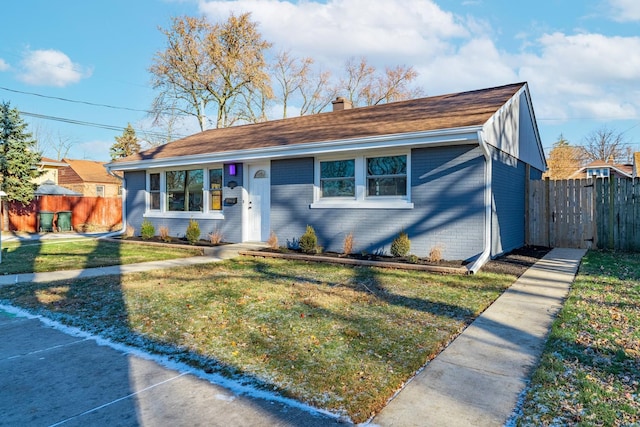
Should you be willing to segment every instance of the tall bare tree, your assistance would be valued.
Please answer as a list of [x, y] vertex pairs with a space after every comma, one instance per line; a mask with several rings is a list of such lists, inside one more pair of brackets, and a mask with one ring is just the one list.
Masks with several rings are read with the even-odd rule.
[[165, 111], [170, 106], [183, 113], [195, 116], [202, 130], [207, 128], [206, 113], [208, 106], [215, 106], [215, 127], [229, 127], [251, 107], [246, 104], [246, 99], [252, 99], [253, 94], [260, 92], [270, 97], [269, 77], [264, 52], [272, 45], [263, 39], [249, 13], [245, 13], [238, 16], [231, 14], [226, 22], [213, 24], [208, 23], [204, 18], [182, 17], [173, 18], [171, 29], [161, 30], [167, 38], [167, 48], [155, 55], [153, 63], [149, 70], [153, 76], [153, 87], [161, 90], [154, 102], [154, 109], [159, 112]]
[[412, 67], [398, 66], [391, 68], [387, 67], [383, 73], [379, 72], [374, 66], [369, 64], [364, 56], [359, 59], [351, 58], [345, 63], [345, 75], [339, 80], [338, 91], [342, 91], [354, 106], [368, 106], [409, 99], [424, 95], [424, 90], [412, 84], [419, 74]]
[[301, 100], [300, 115], [315, 114], [319, 113], [326, 108], [337, 95], [337, 87], [331, 83], [331, 72], [326, 70], [320, 70], [313, 73], [305, 83], [301, 86], [300, 91]]
[[584, 142], [584, 149], [587, 159], [591, 161], [597, 160], [610, 161], [621, 161], [625, 153], [625, 142], [622, 133], [617, 132], [605, 126], [604, 126], [593, 131], [586, 136]]
[[201, 130], [205, 130], [207, 126], [205, 109], [213, 99], [212, 95], [207, 91], [203, 81], [209, 78], [212, 73], [212, 64], [205, 51], [205, 44], [208, 33], [212, 30], [212, 26], [203, 18], [185, 17], [173, 17], [171, 29], [159, 29], [167, 38], [167, 45], [164, 51], [156, 53], [149, 71], [153, 75], [152, 82], [154, 88], [161, 90], [154, 100], [152, 108], [157, 117], [171, 110], [196, 117]]
[[302, 88], [308, 85], [312, 69], [313, 59], [309, 57], [303, 58], [296, 58], [288, 51], [281, 51], [276, 55], [275, 60], [271, 68], [273, 78], [277, 84], [277, 94], [274, 98], [281, 103], [283, 107], [283, 118], [287, 117], [287, 109], [293, 97], [297, 94], [302, 91]]

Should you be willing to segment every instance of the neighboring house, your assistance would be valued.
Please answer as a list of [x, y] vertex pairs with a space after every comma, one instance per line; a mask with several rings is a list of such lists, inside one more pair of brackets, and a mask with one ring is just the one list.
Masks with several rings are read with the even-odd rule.
[[106, 163], [97, 161], [66, 159], [61, 160], [70, 167], [66, 168], [60, 168], [58, 175], [58, 184], [62, 186], [86, 196], [101, 197], [113, 197], [121, 195], [121, 181], [108, 173], [103, 165]]
[[307, 224], [313, 226], [325, 251], [342, 251], [345, 236], [353, 232], [356, 252], [389, 252], [391, 241], [403, 230], [411, 238], [411, 253], [426, 257], [433, 248], [439, 248], [445, 259], [468, 260], [473, 272], [491, 257], [525, 245], [525, 187], [528, 179], [540, 179], [546, 164], [527, 83], [519, 83], [499, 87], [353, 109], [341, 98], [336, 99], [333, 112], [205, 131], [105, 165], [108, 170], [124, 172], [126, 223], [138, 230], [146, 218], [157, 227], [167, 226], [173, 235], [184, 235], [190, 219], [198, 221], [203, 235], [219, 230], [227, 242], [266, 241], [272, 231], [282, 245], [303, 235]]
[[579, 169], [568, 178], [570, 179], [593, 178], [607, 178], [611, 177], [616, 178], [631, 178], [633, 175], [633, 165], [627, 164], [617, 164], [600, 160], [596, 160]]
[[38, 169], [44, 172], [40, 176], [34, 179], [34, 182], [39, 185], [44, 183], [46, 181], [51, 181], [55, 184], [58, 184], [59, 169], [67, 167], [69, 165], [61, 161], [48, 158], [42, 156], [41, 161], [38, 165]]

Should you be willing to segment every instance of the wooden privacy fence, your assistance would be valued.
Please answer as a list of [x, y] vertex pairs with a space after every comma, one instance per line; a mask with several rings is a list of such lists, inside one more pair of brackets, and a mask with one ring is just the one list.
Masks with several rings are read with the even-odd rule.
[[526, 213], [527, 233], [527, 244], [554, 247], [589, 248], [611, 249], [629, 251], [640, 251], [640, 179], [599, 178], [595, 179], [529, 181]]
[[39, 231], [38, 212], [71, 212], [71, 227], [77, 231], [108, 231], [120, 229], [122, 222], [122, 200], [118, 197], [91, 197], [77, 196], [45, 195], [36, 197], [30, 205], [24, 206], [19, 203], [8, 203], [8, 211], [3, 213], [3, 230], [12, 231], [35, 232]]

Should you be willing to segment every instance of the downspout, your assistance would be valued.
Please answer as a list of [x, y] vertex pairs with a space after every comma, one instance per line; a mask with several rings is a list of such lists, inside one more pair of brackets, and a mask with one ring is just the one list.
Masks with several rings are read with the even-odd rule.
[[478, 130], [478, 137], [479, 145], [485, 157], [485, 180], [484, 197], [485, 213], [484, 236], [484, 247], [483, 251], [477, 259], [473, 263], [468, 266], [468, 274], [476, 274], [484, 264], [489, 261], [491, 255], [492, 211], [492, 160], [491, 153], [483, 136], [483, 132]]
[[127, 229], [126, 210], [126, 181], [124, 177], [121, 177], [113, 173], [110, 167], [106, 167], [107, 173], [112, 176], [121, 181], [122, 195], [121, 194], [122, 202], [122, 207], [121, 205], [122, 213], [122, 226], [121, 230], [116, 231], [103, 236], [103, 238], [109, 238], [124, 235]]

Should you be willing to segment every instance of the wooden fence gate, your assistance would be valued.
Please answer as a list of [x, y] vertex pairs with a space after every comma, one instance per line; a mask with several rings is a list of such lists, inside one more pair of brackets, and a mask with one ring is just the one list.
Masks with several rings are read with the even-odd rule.
[[595, 179], [530, 181], [528, 186], [527, 225], [527, 243], [533, 245], [557, 247], [613, 249], [617, 250], [640, 251], [640, 179]]

